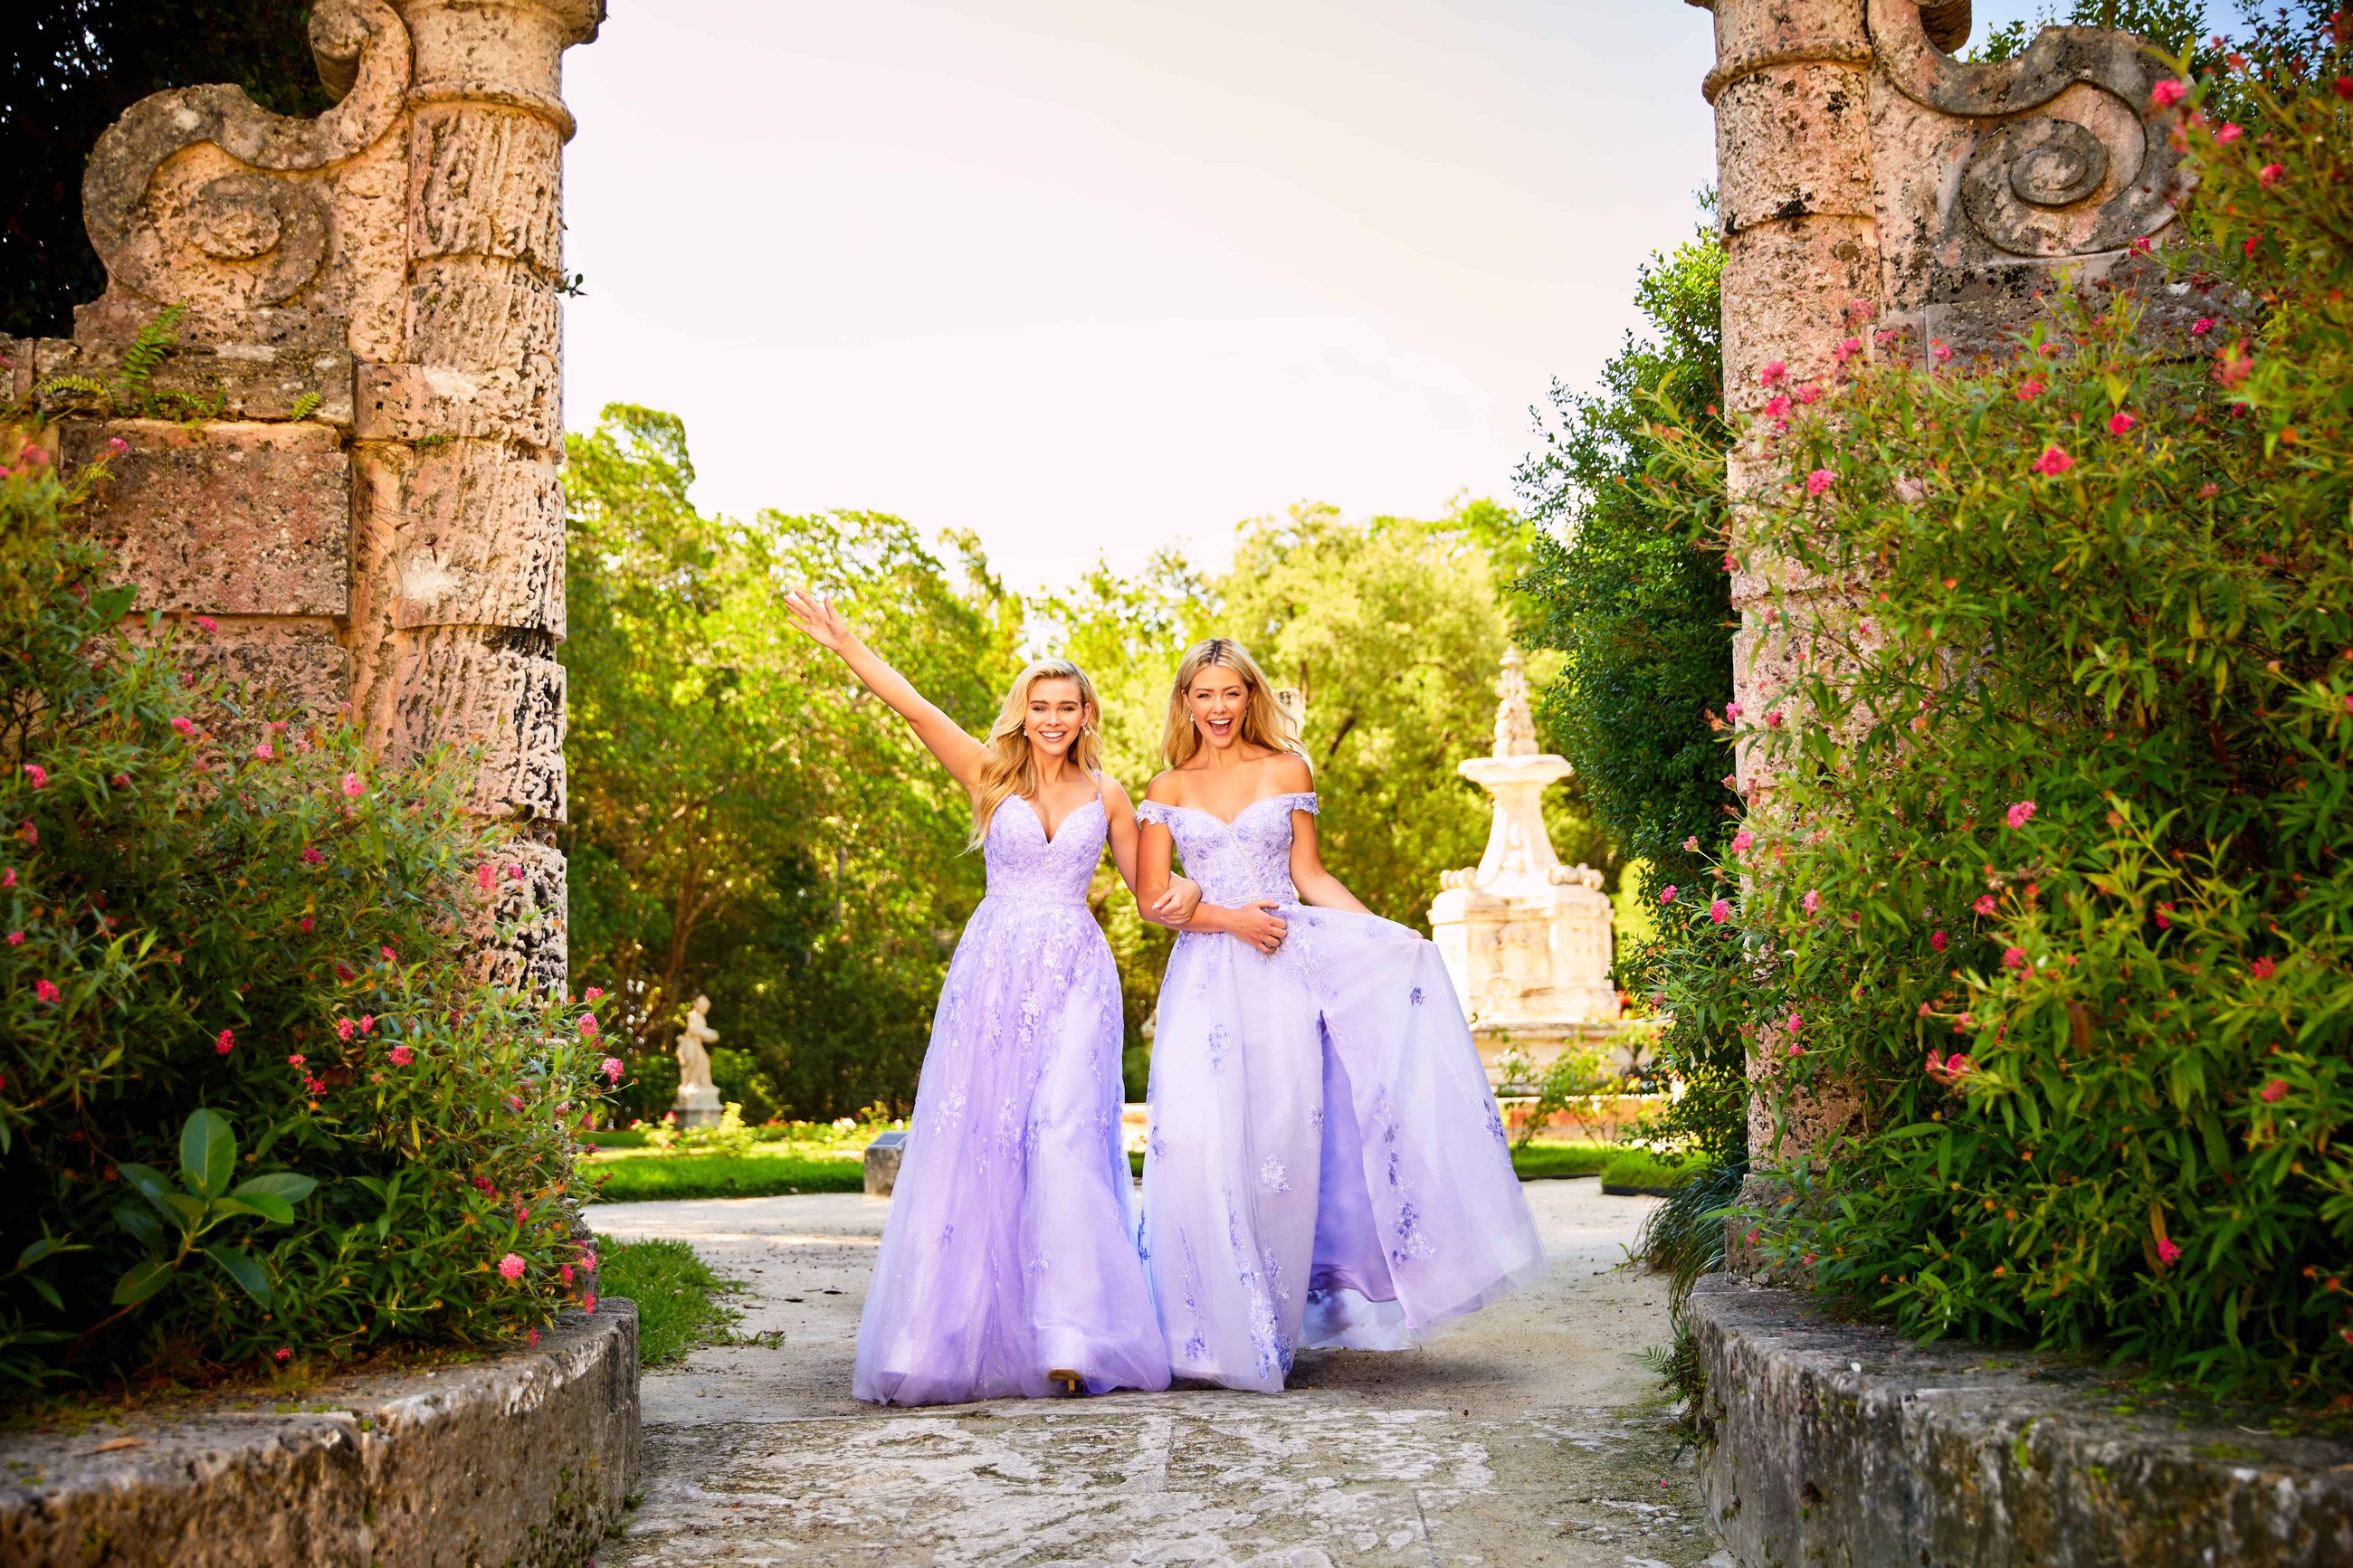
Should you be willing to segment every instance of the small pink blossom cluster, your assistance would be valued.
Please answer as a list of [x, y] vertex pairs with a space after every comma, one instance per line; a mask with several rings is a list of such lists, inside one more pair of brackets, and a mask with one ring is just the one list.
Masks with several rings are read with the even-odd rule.
[[1974, 1068], [1975, 1064], [1967, 1053], [1956, 1051], [1947, 1058], [1932, 1047], [1927, 1056], [1925, 1070], [1931, 1079], [1949, 1088], [1957, 1086]]

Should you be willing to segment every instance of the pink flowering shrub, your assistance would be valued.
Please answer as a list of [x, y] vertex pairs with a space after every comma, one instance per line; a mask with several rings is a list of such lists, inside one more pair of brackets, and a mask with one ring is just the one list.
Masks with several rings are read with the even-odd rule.
[[[573, 1256], [572, 1133], [603, 1083], [599, 1051], [557, 997], [516, 994], [480, 975], [481, 904], [468, 875], [503, 838], [462, 810], [463, 765], [378, 768], [355, 735], [336, 726], [269, 728], [261, 702], [180, 661], [180, 632], [156, 616], [124, 626], [132, 591], [111, 585], [103, 559], [64, 524], [103, 475], [62, 476], [0, 429], [0, 1379], [25, 1384], [124, 1369], [168, 1353], [179, 1366], [257, 1358], [288, 1342], [330, 1355], [386, 1337], [491, 1342], [521, 1335], [571, 1297], [557, 1272]], [[290, 1220], [238, 1232], [239, 1269], [171, 1268], [124, 1170], [177, 1168], [180, 1130], [202, 1108], [236, 1128], [241, 1179], [283, 1174], [318, 1184]], [[492, 1272], [509, 1251], [532, 1267], [522, 1290]], [[265, 1281], [268, 1307], [241, 1280]]]
[[2327, 89], [2342, 52], [2315, 92], [2270, 101], [2256, 131], [2224, 140], [2198, 113], [2211, 81], [2187, 90], [2174, 118], [2199, 167], [2198, 225], [2213, 247], [2167, 258], [2206, 331], [2158, 323], [2127, 289], [2059, 310], [2005, 362], [1940, 361], [1922, 343], [1844, 366], [1816, 412], [1746, 431], [1779, 464], [1786, 486], [1736, 545], [1859, 587], [1861, 626], [1793, 619], [1819, 642], [1780, 730], [1738, 728], [1780, 771], [1780, 784], [1746, 820], [1752, 847], [1718, 869], [1737, 892], [1732, 923], [1672, 925], [1677, 958], [1654, 969], [1662, 1005], [1740, 1030], [1778, 1086], [1844, 1086], [1863, 1113], [1823, 1162], [1777, 1158], [1796, 1196], [1752, 1220], [1769, 1256], [1922, 1336], [1957, 1335], [2099, 1349], [2219, 1386], [2298, 1401], [2353, 1393], [2353, 101]]

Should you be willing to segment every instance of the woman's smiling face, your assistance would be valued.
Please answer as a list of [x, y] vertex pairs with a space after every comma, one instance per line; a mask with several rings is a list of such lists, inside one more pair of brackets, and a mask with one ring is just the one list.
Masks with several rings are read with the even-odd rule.
[[1030, 745], [1043, 754], [1059, 757], [1066, 755], [1079, 738], [1090, 716], [1079, 683], [1066, 677], [1052, 677], [1036, 680], [1029, 688], [1022, 727]]
[[1231, 746], [1240, 736], [1242, 720], [1249, 702], [1250, 689], [1247, 680], [1240, 672], [1223, 664], [1202, 667], [1187, 688], [1184, 700], [1204, 742], [1220, 750]]

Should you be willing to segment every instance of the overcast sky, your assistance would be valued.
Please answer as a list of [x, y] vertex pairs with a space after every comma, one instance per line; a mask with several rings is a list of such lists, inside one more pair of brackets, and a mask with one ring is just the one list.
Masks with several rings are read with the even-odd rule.
[[[867, 509], [897, 512], [927, 530], [973, 529], [1016, 586], [1065, 581], [1099, 554], [1125, 569], [1168, 542], [1221, 562], [1236, 522], [1311, 499], [1362, 512], [1435, 515], [1456, 494], [1503, 498], [1550, 379], [1588, 385], [1630, 325], [1636, 265], [1691, 234], [1713, 165], [1712, 120], [1698, 86], [1713, 58], [1707, 13], [1670, 0], [636, 0], [566, 60], [566, 96], [582, 127], [566, 158], [567, 263], [587, 281], [567, 314], [567, 422], [586, 430], [607, 401], [643, 402], [686, 418], [705, 510]], [[2030, 5], [1980, 0], [1979, 32]]]

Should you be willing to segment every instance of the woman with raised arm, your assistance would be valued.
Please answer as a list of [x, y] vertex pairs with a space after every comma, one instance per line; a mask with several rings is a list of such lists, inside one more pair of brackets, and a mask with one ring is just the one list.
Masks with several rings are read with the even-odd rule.
[[1172, 849], [1201, 889], [1163, 979], [1151, 1079], [1151, 1119], [1140, 1235], [1176, 1375], [1271, 1393], [1282, 1388], [1297, 1348], [1401, 1349], [1542, 1273], [1544, 1253], [1512, 1165], [1504, 1124], [1437, 948], [1409, 929], [1374, 916], [1321, 865], [1311, 769], [1260, 668], [1238, 642], [1215, 637], [1186, 653], [1170, 699], [1161, 773], [1140, 805], [1138, 902], [1151, 908], [1169, 883]]
[[[794, 625], [840, 658], [867, 687], [903, 718], [973, 799], [973, 844], [985, 849], [988, 889], [960, 938], [936, 1011], [893, 1198], [860, 1326], [852, 1392], [859, 1399], [911, 1405], [1167, 1385], [1169, 1362], [1132, 1237], [1129, 1166], [1121, 1143], [1122, 1009], [1113, 953], [1085, 900], [1107, 840], [1122, 877], [1134, 889], [1137, 827], [1124, 792], [1099, 769], [1098, 704], [1089, 678], [1066, 659], [1036, 660], [1017, 677], [985, 744], [973, 739], [860, 640], [829, 600], [798, 592], [785, 597]], [[1140, 905], [1158, 922], [1181, 925], [1198, 902], [1198, 888], [1164, 879]]]

